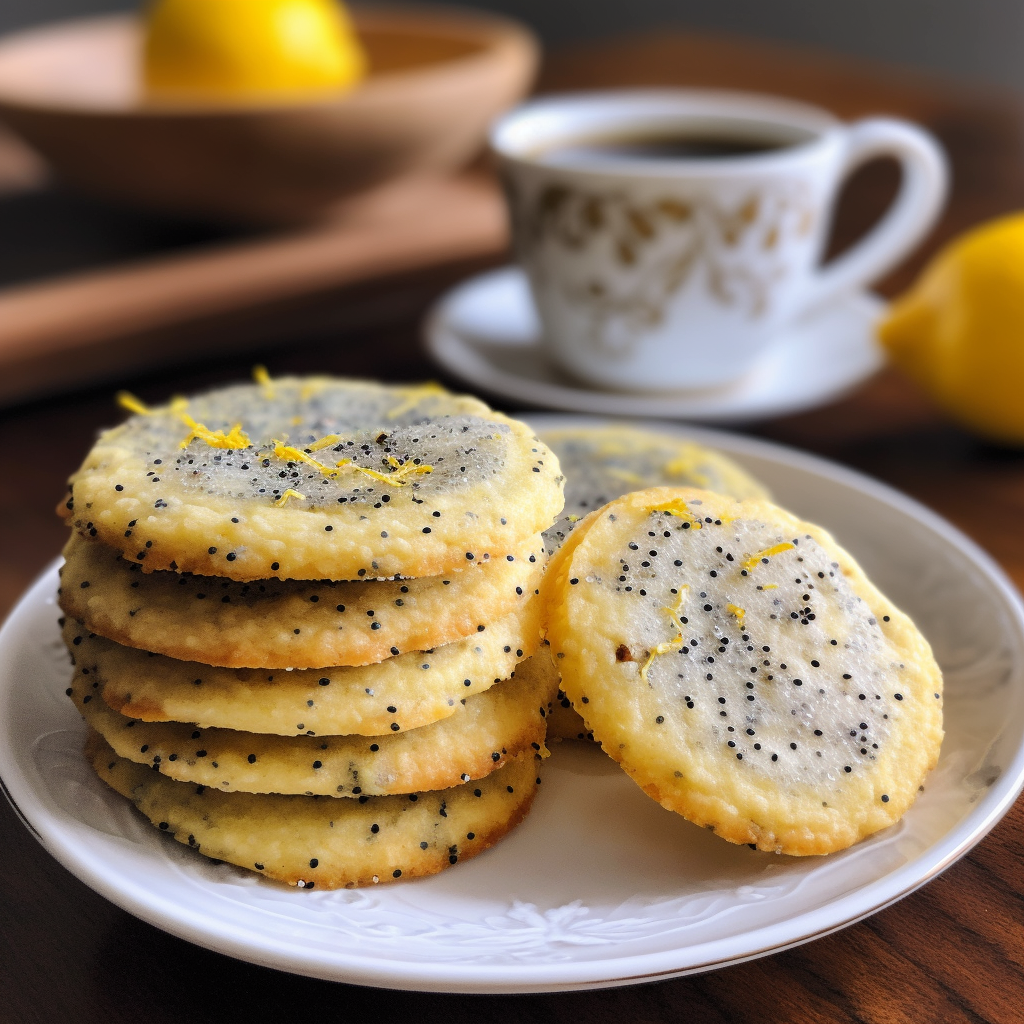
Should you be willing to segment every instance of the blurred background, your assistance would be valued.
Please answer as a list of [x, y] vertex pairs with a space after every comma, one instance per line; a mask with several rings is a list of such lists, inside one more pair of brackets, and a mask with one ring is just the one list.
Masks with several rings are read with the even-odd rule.
[[[810, 101], [848, 120], [884, 113], [916, 122], [932, 132], [950, 156], [954, 198], [922, 246], [874, 286], [887, 299], [906, 291], [938, 247], [971, 227], [1024, 205], [1024, 8], [1023, 0], [715, 0], [456, 0], [469, 16], [431, 12], [428, 0], [396, 0], [395, 5], [359, 0], [351, 52], [366, 53], [370, 74], [338, 105], [299, 101], [250, 105], [275, 60], [256, 29], [264, 4], [237, 3], [221, 43], [259, 72], [256, 92], [226, 92], [226, 109], [162, 107], [129, 23], [115, 18], [91, 29], [69, 25], [5, 47], [0, 77], [0, 405], [216, 356], [231, 373], [238, 357], [285, 343], [322, 363], [344, 332], [401, 320], [406, 345], [416, 345], [424, 312], [453, 283], [508, 260], [507, 218], [492, 166], [483, 153], [487, 125], [531, 88], [537, 56], [535, 40], [512, 24], [472, 18], [473, 9], [506, 15], [534, 30], [544, 50], [536, 85], [539, 92], [670, 84], [767, 92]], [[859, 168], [846, 183], [832, 219], [829, 255], [843, 250], [879, 219], [900, 187], [896, 161], [881, 159]], [[0, 34], [109, 13], [166, 10], [145, 0], [0, 0]], [[184, 0], [195, 28], [217, 7], [205, 0]], [[382, 83], [398, 67], [418, 69], [391, 93]], [[171, 62], [172, 79], [190, 66], [179, 51]], [[466, 44], [488, 60], [461, 62]], [[976, 306], [993, 309], [987, 283]], [[423, 375], [436, 369], [417, 348]]]
[[[529, 23], [549, 44], [641, 31], [663, 26], [725, 32], [827, 48], [834, 51], [1011, 87], [1024, 94], [1024, 4], [1017, 0], [823, 0], [716, 0], [628, 0], [459, 0], [463, 5], [510, 14]], [[2, 0], [0, 7], [0, 32], [63, 18], [137, 8], [136, 0]]]

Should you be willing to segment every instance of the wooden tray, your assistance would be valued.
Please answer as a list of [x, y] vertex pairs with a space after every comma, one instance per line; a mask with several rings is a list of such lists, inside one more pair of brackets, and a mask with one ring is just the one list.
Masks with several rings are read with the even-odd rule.
[[[145, 259], [0, 290], [0, 403], [7, 404], [143, 369], [185, 360], [211, 351], [211, 333], [219, 352], [251, 346], [263, 310], [300, 309], [304, 301], [340, 291], [352, 285], [465, 260], [498, 256], [506, 245], [506, 220], [498, 187], [486, 176], [469, 174], [447, 179], [410, 179], [350, 203], [338, 216], [317, 226]], [[40, 184], [41, 170], [13, 140], [0, 136], [0, 192]], [[197, 325], [218, 325], [241, 316], [257, 326], [255, 332], [197, 330]], [[278, 335], [288, 327], [277, 322]]]

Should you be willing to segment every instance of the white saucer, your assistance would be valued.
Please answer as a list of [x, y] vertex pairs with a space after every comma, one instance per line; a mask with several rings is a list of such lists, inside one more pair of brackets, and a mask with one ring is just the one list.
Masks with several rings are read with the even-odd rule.
[[540, 343], [540, 327], [523, 271], [515, 267], [507, 267], [471, 278], [445, 295], [429, 314], [424, 327], [427, 350], [442, 367], [465, 382], [512, 401], [561, 410], [607, 415], [668, 417], [708, 422], [733, 423], [758, 420], [805, 410], [837, 399], [877, 371], [885, 359], [874, 338], [874, 324], [885, 305], [877, 297], [864, 293], [850, 295], [796, 323], [740, 382], [723, 389], [649, 394], [606, 392], [575, 382], [549, 363]]

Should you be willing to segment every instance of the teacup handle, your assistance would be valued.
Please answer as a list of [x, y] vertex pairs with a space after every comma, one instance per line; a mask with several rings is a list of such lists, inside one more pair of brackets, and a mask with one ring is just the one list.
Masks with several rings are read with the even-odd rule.
[[931, 135], [907, 122], [886, 118], [871, 118], [854, 123], [848, 130], [845, 153], [837, 178], [838, 185], [858, 166], [877, 156], [894, 156], [902, 166], [903, 178], [898, 195], [880, 222], [849, 250], [824, 266], [817, 274], [801, 310], [820, 304], [840, 294], [863, 287], [897, 264], [922, 238], [934, 222], [945, 200], [949, 175], [945, 155]]

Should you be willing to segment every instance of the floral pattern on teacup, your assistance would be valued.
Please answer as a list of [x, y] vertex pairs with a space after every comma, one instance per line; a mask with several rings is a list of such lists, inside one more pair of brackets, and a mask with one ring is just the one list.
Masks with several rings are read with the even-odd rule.
[[665, 323], [669, 301], [688, 286], [704, 290], [713, 301], [755, 321], [770, 314], [774, 289], [792, 271], [790, 243], [805, 239], [816, 227], [820, 214], [807, 184], [789, 180], [772, 189], [740, 194], [730, 204], [704, 193], [653, 196], [645, 201], [617, 189], [592, 193], [562, 184], [547, 184], [528, 202], [508, 183], [514, 234], [521, 258], [539, 286], [558, 288], [561, 299], [586, 314], [592, 347], [605, 354], [624, 355], [645, 333]]

